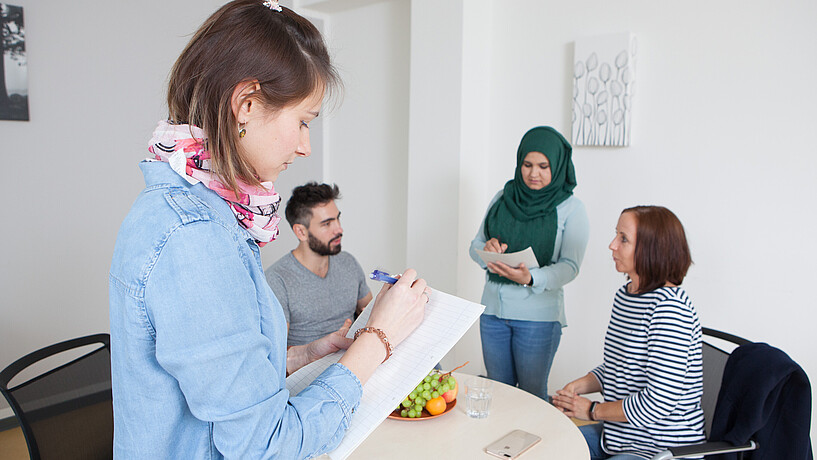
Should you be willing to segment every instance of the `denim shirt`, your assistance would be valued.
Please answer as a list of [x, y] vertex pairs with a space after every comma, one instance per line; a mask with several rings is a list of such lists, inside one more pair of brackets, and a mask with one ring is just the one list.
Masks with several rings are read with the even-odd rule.
[[146, 184], [122, 225], [116, 242], [109, 281], [114, 427], [114, 457], [122, 459], [213, 459], [308, 458], [334, 449], [342, 438], [363, 392], [358, 378], [343, 365], [333, 364], [296, 397], [285, 390], [287, 325], [280, 305], [265, 280], [258, 247], [247, 231], [240, 227], [225, 201], [202, 184], [191, 185], [163, 162], [141, 162]]
[[[486, 282], [480, 302], [486, 306], [484, 314], [493, 315], [503, 319], [535, 321], [558, 321], [563, 327], [567, 325], [565, 316], [563, 286], [575, 279], [579, 272], [589, 238], [589, 220], [583, 203], [572, 195], [556, 207], [557, 217], [557, 232], [554, 244], [554, 250], [551, 265], [529, 269], [534, 283], [528, 287], [517, 284], [502, 284], [491, 281], [488, 276], [487, 266], [475, 251], [483, 249], [487, 241], [484, 229], [484, 218], [478, 231], [469, 248], [470, 257], [486, 271]], [[501, 190], [492, 199], [487, 209], [490, 210], [493, 205], [504, 194]]]

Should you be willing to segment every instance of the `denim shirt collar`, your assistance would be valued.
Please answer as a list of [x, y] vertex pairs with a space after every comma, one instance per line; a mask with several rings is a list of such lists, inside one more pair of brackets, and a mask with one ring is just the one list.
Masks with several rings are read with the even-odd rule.
[[200, 199], [212, 209], [216, 211], [213, 216], [240, 235], [244, 239], [256, 244], [253, 238], [248, 231], [239, 225], [227, 202], [216, 193], [206, 187], [200, 182], [194, 185], [191, 184], [172, 169], [167, 162], [144, 160], [138, 164], [144, 176], [146, 188], [183, 188]]

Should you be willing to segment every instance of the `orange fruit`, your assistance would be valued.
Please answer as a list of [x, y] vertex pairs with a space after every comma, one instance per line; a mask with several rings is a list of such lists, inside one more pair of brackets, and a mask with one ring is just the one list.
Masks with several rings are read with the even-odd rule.
[[443, 413], [446, 409], [447, 405], [445, 400], [442, 396], [428, 400], [426, 404], [425, 409], [432, 415], [437, 415]]

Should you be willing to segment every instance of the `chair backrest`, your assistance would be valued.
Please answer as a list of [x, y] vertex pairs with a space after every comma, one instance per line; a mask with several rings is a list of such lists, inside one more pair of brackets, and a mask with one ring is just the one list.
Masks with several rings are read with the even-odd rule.
[[[110, 357], [110, 339], [108, 334], [98, 334], [62, 342], [31, 353], [16, 361], [0, 372], [0, 391], [7, 399], [19, 421], [27, 443], [32, 460], [45, 459], [101, 459], [112, 458], [113, 446], [113, 422]], [[13, 386], [9, 386], [10, 382], [24, 370], [47, 359], [53, 363], [53, 358], [80, 347], [89, 347], [90, 351]]]
[[708, 438], [711, 429], [712, 421], [723, 376], [724, 368], [732, 350], [736, 347], [751, 342], [740, 337], [712, 329], [702, 328], [703, 336], [702, 352], [703, 356], [703, 394], [701, 403], [705, 418], [705, 432]]

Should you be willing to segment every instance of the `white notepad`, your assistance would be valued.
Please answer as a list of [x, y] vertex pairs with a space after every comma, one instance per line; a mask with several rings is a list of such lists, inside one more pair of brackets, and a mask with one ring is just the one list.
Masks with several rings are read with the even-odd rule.
[[502, 253], [490, 252], [482, 250], [476, 250], [476, 252], [485, 263], [496, 262], [501, 262], [511, 267], [517, 268], [522, 263], [524, 263], [528, 269], [534, 268], [538, 268], [539, 264], [531, 247], [528, 247], [524, 250], [511, 253]]
[[[361, 402], [352, 418], [351, 424], [340, 445], [329, 454], [332, 460], [344, 460], [365, 440], [458, 341], [483, 312], [484, 306], [435, 290], [431, 289], [424, 320], [412, 334], [396, 347], [390, 359], [378, 367], [364, 386]], [[302, 368], [286, 378], [286, 386], [292, 395], [296, 395], [307, 386], [330, 365], [338, 361], [342, 355], [342, 351], [331, 354]], [[371, 309], [367, 307], [354, 323], [347, 336], [353, 338], [354, 332], [366, 325]]]

